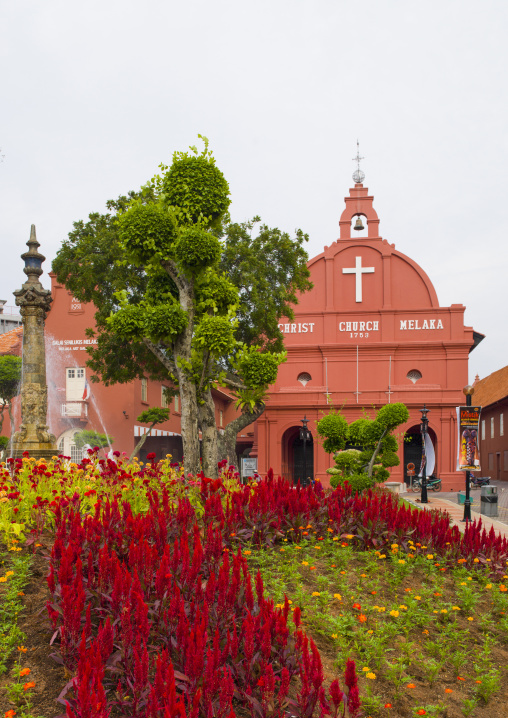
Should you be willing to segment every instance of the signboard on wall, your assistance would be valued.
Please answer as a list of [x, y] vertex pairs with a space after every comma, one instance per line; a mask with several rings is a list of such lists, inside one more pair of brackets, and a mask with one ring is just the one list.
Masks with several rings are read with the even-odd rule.
[[241, 473], [243, 478], [253, 477], [257, 472], [257, 466], [258, 462], [257, 458], [253, 458], [247, 457], [249, 458], [242, 458], [241, 463]]

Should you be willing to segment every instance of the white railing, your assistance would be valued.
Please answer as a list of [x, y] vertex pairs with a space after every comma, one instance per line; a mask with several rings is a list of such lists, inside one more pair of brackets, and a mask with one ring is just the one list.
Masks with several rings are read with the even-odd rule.
[[61, 414], [63, 417], [74, 418], [86, 418], [88, 415], [88, 406], [86, 402], [82, 401], [72, 401], [61, 404]]

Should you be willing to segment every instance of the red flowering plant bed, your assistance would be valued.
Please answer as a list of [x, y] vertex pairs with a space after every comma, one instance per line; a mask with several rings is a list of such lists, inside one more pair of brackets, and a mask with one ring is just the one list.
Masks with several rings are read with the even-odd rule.
[[348, 485], [327, 493], [320, 489], [294, 487], [286, 480], [269, 475], [265, 480], [229, 495], [226, 503], [215, 493], [206, 500], [204, 521], [214, 521], [223, 531], [228, 548], [275, 545], [284, 539], [297, 543], [308, 537], [320, 540], [332, 533], [338, 538], [354, 538], [356, 547], [362, 550], [372, 548], [381, 552], [386, 551], [395, 542], [405, 551], [427, 555], [433, 552], [447, 565], [454, 565], [459, 561], [469, 566], [476, 566], [483, 571], [486, 567], [494, 578], [504, 576], [508, 556], [508, 540], [493, 531], [485, 532], [479, 519], [468, 526], [463, 535], [456, 526], [451, 527], [449, 517], [445, 514], [411, 508], [400, 502], [392, 493], [380, 490], [353, 494]]
[[149, 512], [135, 516], [126, 502], [120, 507], [116, 501], [97, 505], [95, 515], [82, 517], [77, 508], [55, 509], [56, 537], [51, 556], [48, 583], [52, 596], [47, 608], [54, 627], [55, 660], [62, 663], [71, 679], [59, 699], [67, 706], [67, 718], [119, 716], [158, 718], [164, 716], [234, 716], [238, 710], [257, 716], [312, 716], [316, 710], [321, 714], [358, 716], [359, 700], [354, 662], [347, 662], [343, 694], [336, 680], [325, 695], [321, 662], [317, 648], [300, 627], [300, 609], [295, 608], [289, 623], [290, 602], [277, 609], [264, 595], [263, 582], [258, 572], [254, 589], [246, 561], [239, 552], [236, 556], [224, 546], [221, 533], [210, 521], [205, 531], [199, 529], [190, 503], [182, 500], [175, 509], [170, 506], [167, 491], [160, 496], [151, 491]]
[[[438, 561], [439, 572], [456, 565], [493, 579], [503, 576], [508, 555], [506, 540], [482, 530], [480, 522], [471, 525], [463, 536], [444, 515], [407, 508], [390, 494], [379, 491], [353, 495], [347, 486], [328, 493], [313, 487], [302, 489], [270, 474], [260, 482], [242, 486], [226, 466], [217, 480], [184, 476], [180, 467], [152, 460], [144, 466], [92, 457], [76, 467], [64, 459], [51, 462], [18, 461], [2, 475], [0, 517], [10, 533], [26, 537], [31, 551], [36, 549], [43, 531], [50, 546], [54, 535], [48, 583], [52, 593], [48, 608], [53, 625], [53, 652], [69, 679], [60, 701], [69, 702], [68, 717], [103, 716], [232, 715], [300, 716], [359, 712], [353, 662], [349, 664], [345, 680], [325, 688], [319, 653], [300, 626], [299, 611], [286, 600], [276, 606], [266, 596], [260, 576], [253, 580], [244, 559], [256, 548], [284, 551], [284, 546], [330, 541], [354, 551], [372, 550], [381, 560], [398, 552], [396, 564], [411, 560]], [[340, 666], [326, 669], [329, 682], [344, 669], [347, 653]], [[321, 601], [318, 586], [311, 593]]]

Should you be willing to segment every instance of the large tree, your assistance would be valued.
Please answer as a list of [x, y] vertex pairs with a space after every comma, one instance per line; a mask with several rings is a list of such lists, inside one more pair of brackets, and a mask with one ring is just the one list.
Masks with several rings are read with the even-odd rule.
[[[171, 167], [161, 165], [161, 173], [139, 191], [107, 203], [109, 214], [90, 214], [88, 222], [77, 222], [52, 265], [58, 279], [80, 300], [94, 303], [96, 327], [97, 347], [88, 349], [94, 376], [107, 384], [130, 381], [136, 377], [175, 382], [181, 395], [182, 435], [186, 469], [194, 474], [199, 468], [198, 426], [203, 434], [203, 468], [208, 475], [215, 475], [219, 454], [235, 459], [236, 433], [262, 414], [267, 387], [274, 382], [280, 362], [284, 360], [282, 337], [277, 325], [282, 315], [292, 319], [292, 304], [297, 301], [297, 293], [311, 288], [303, 244], [308, 238], [298, 229], [294, 237], [261, 224], [258, 218], [240, 225], [228, 221], [229, 188], [204, 139], [204, 152], [175, 153]], [[227, 426], [223, 436], [217, 432], [212, 389], [218, 384], [229, 386], [237, 399], [242, 414]]]

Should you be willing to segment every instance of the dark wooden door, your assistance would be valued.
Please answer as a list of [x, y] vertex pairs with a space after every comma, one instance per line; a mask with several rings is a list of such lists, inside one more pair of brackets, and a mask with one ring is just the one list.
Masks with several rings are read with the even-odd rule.
[[299, 480], [302, 486], [306, 486], [314, 477], [314, 463], [313, 440], [307, 441], [305, 449], [305, 462], [304, 459], [304, 441], [297, 436], [293, 442], [293, 482], [296, 484]]

